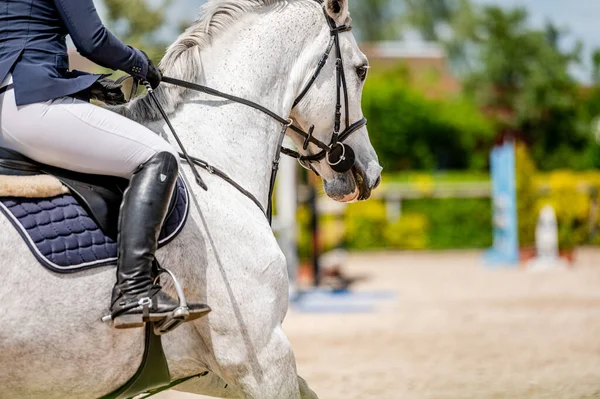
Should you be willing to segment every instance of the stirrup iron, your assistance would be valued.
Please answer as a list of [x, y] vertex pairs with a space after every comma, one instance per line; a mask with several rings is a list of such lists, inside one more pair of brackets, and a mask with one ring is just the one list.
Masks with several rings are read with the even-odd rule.
[[171, 277], [176, 293], [179, 305], [172, 313], [163, 320], [154, 324], [154, 333], [157, 335], [164, 335], [174, 330], [189, 319], [190, 313], [189, 309], [183, 288], [178, 281], [174, 274], [170, 270], [160, 267], [159, 272], [154, 281], [154, 284], [157, 284], [161, 274], [166, 273]]
[[[167, 273], [171, 277], [176, 293], [179, 304], [171, 313], [162, 320], [154, 323], [154, 333], [157, 335], [163, 335], [172, 331], [188, 320], [190, 316], [190, 312], [183, 288], [173, 273], [167, 269], [161, 268], [157, 276], [154, 281], [155, 286], [157, 284], [160, 277], [163, 273]], [[139, 300], [138, 304], [144, 311], [144, 321], [148, 322], [147, 318], [152, 301], [150, 297], [145, 297]], [[102, 317], [101, 321], [105, 323], [110, 323], [113, 319], [112, 314], [109, 314]]]
[[154, 331], [155, 335], [163, 335], [168, 333], [174, 330], [182, 324], [187, 321], [190, 315], [188, 307], [179, 307], [173, 311], [170, 315], [160, 322], [154, 323]]

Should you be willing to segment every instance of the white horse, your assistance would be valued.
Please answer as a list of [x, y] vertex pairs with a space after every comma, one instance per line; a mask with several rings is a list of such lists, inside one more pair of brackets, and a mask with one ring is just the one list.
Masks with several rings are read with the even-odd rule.
[[[211, 315], [184, 325], [162, 338], [173, 379], [209, 372], [176, 388], [182, 391], [227, 398], [256, 398], [260, 399], [317, 398], [297, 374], [293, 350], [281, 327], [288, 308], [288, 282], [285, 260], [265, 217], [258, 207], [226, 182], [201, 170], [209, 192], [191, 186], [197, 204], [180, 236], [156, 254], [161, 263], [173, 271], [185, 287], [188, 299], [212, 305]], [[108, 312], [109, 298], [115, 277], [114, 268], [104, 268], [73, 275], [55, 275], [41, 267], [8, 220], [0, 216], [0, 259], [2, 278], [0, 293], [0, 398], [7, 399], [98, 398], [119, 388], [133, 375], [141, 362], [144, 329], [117, 330], [99, 321]], [[330, 31], [323, 14], [323, 7], [338, 25], [350, 24], [347, 0], [326, 0], [323, 5], [313, 0], [224, 0], [206, 2], [199, 19], [169, 48], [162, 64], [165, 74], [198, 83], [259, 102], [280, 115], [289, 115], [305, 130], [314, 123], [315, 137], [329, 144], [333, 128], [336, 99], [335, 57], [331, 57], [304, 100], [292, 110], [293, 101], [310, 79], [330, 39]], [[190, 154], [205, 159], [226, 172], [266, 205], [269, 179], [281, 125], [261, 113], [238, 104], [164, 84], [157, 92]], [[324, 160], [314, 165], [324, 181], [325, 193], [340, 202], [366, 198], [379, 181], [381, 169], [364, 127], [346, 141], [357, 153], [356, 167], [350, 173], [335, 173]], [[349, 96], [349, 115], [352, 122], [363, 118], [360, 103], [366, 60], [350, 32], [339, 33]], [[146, 97], [118, 111], [162, 133], [163, 123]], [[182, 170], [193, 181], [188, 165]], [[307, 151], [317, 152], [312, 144]]]

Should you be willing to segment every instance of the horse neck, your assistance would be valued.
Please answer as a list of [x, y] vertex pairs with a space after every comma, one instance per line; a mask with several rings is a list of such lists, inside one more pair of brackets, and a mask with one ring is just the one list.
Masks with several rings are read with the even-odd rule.
[[[305, 17], [319, 17], [312, 2], [308, 8], [299, 2], [271, 12], [250, 15], [213, 40], [213, 44], [201, 51], [202, 71], [201, 84], [256, 102], [285, 118], [289, 115], [294, 100], [313, 62], [311, 55], [305, 55], [307, 45], [321, 29], [319, 24], [308, 23], [313, 32], [308, 32]], [[180, 128], [182, 138], [190, 154], [201, 158], [224, 171], [265, 204], [268, 196], [268, 185], [282, 125], [263, 113], [245, 106], [199, 93], [192, 93], [173, 116], [174, 124]]]
[[[315, 46], [314, 39], [325, 28], [319, 8], [311, 1], [289, 2], [285, 7], [256, 15], [251, 15], [214, 40], [211, 46], [202, 50], [199, 56], [202, 62], [202, 76], [196, 83], [257, 102], [285, 118], [290, 112], [294, 99], [305, 83], [328, 39], [328, 32], [324, 33], [323, 42]], [[198, 157], [221, 169], [266, 205], [268, 192], [268, 183], [277, 146], [281, 125], [269, 117], [248, 107], [199, 93], [189, 93], [184, 102], [171, 116], [173, 122], [190, 154]], [[197, 356], [201, 358], [206, 349], [193, 346], [197, 339], [179, 339], [177, 332], [166, 336], [166, 350], [174, 378], [196, 373], [198, 365], [193, 362], [189, 365], [186, 359]], [[199, 278], [184, 273], [183, 281], [187, 288], [194, 287]], [[192, 335], [197, 333], [189, 329], [180, 328], [179, 333]], [[209, 186], [209, 196], [215, 192], [207, 179]]]

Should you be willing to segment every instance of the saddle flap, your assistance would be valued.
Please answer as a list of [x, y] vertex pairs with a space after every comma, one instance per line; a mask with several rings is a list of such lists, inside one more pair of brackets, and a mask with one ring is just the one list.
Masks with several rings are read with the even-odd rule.
[[71, 190], [72, 194], [96, 222], [102, 231], [111, 239], [116, 240], [118, 235], [118, 218], [123, 195], [123, 191], [117, 183], [111, 183], [115, 185], [110, 189], [104, 186], [91, 183], [85, 183], [81, 181], [68, 178], [64, 176], [56, 176], [60, 181]]

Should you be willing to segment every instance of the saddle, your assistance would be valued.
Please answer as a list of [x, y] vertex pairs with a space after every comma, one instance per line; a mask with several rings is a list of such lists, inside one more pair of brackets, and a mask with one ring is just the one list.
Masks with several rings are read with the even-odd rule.
[[92, 175], [74, 172], [38, 163], [14, 151], [0, 147], [0, 175], [15, 176], [25, 176], [48, 175], [54, 176], [68, 188], [73, 196], [106, 235], [115, 241], [118, 233], [118, 217], [124, 191], [129, 183], [126, 179], [108, 176]]
[[[46, 185], [40, 198], [27, 198], [18, 193], [25, 190], [17, 190], [17, 196], [5, 197], [0, 192], [0, 212], [4, 214], [18, 231], [38, 261], [50, 271], [58, 273], [72, 273], [93, 268], [116, 264], [117, 251], [118, 219], [124, 191], [129, 182], [125, 179], [106, 176], [88, 175], [52, 167], [35, 162], [18, 153], [0, 147], [0, 175], [6, 180], [15, 177], [13, 185], [27, 185], [28, 179], [37, 182], [46, 177], [57, 186], [48, 191]], [[159, 239], [159, 247], [166, 245], [177, 236], [185, 224], [189, 208], [189, 197], [184, 181], [180, 178], [176, 186]]]

